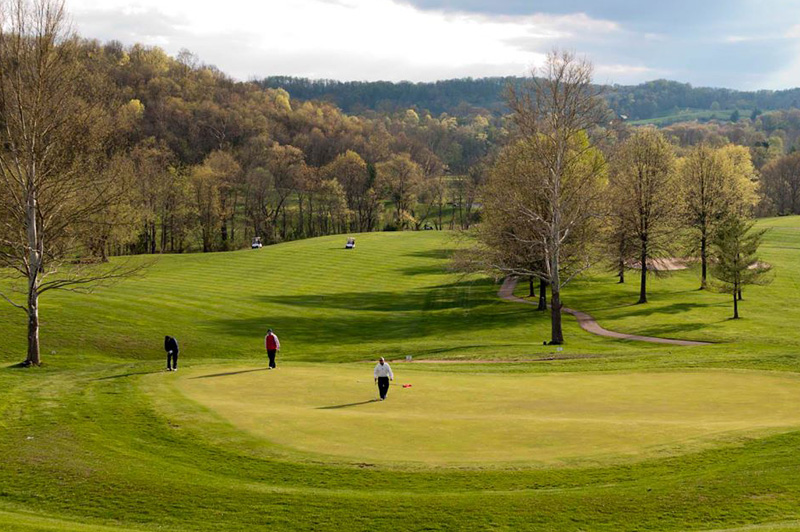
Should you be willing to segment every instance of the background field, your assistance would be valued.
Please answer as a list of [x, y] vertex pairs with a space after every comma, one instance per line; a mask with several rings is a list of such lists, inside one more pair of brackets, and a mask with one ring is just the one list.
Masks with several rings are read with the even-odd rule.
[[[777, 269], [774, 284], [746, 290], [741, 320], [732, 322], [729, 297], [699, 290], [696, 270], [652, 280], [651, 303], [636, 307], [636, 282], [616, 286], [614, 277], [600, 268], [565, 290], [565, 305], [593, 313], [604, 327], [627, 332], [714, 341], [713, 346], [682, 348], [612, 340], [587, 334], [566, 317], [564, 350], [541, 345], [548, 336], [548, 318], [531, 306], [499, 301], [494, 280], [456, 275], [445, 270], [450, 252], [461, 244], [455, 234], [437, 232], [360, 234], [355, 252], [344, 251], [341, 236], [294, 242], [256, 251], [161, 257], [142, 277], [86, 295], [48, 294], [42, 309], [45, 368], [15, 369], [25, 347], [22, 314], [7, 306], [1, 308], [0, 435], [0, 530], [122, 530], [383, 529], [443, 529], [641, 530], [734, 529], [762, 523], [766, 530], [795, 530], [800, 519], [799, 433], [795, 382], [800, 344], [797, 283], [800, 278], [800, 218], [762, 220], [770, 230], [762, 256]], [[397, 360], [410, 353], [416, 359], [494, 360], [497, 364], [395, 364], [395, 370], [415, 387], [391, 390], [389, 402], [319, 410], [372, 399], [370, 361], [380, 354]], [[531, 449], [553, 419], [570, 413], [616, 424], [626, 417], [635, 422], [601, 434], [614, 445], [603, 449], [580, 422], [564, 429], [534, 458]], [[283, 344], [277, 372], [259, 371], [206, 379], [191, 377], [262, 369], [265, 364], [262, 343], [265, 328], [275, 328]], [[175, 334], [182, 344], [181, 372], [163, 374], [163, 334]], [[384, 414], [387, 428], [402, 427], [403, 418], [416, 420], [391, 439], [375, 433]], [[442, 436], [428, 443], [420, 435], [438, 424]], [[645, 421], [680, 422], [680, 429], [646, 426]], [[324, 383], [338, 379], [367, 381], [334, 387]], [[721, 435], [709, 426], [732, 423]], [[483, 442], [482, 455], [463, 460]], [[313, 436], [298, 438], [298, 425]], [[696, 375], [724, 376], [705, 382]], [[570, 377], [581, 386], [561, 386]]]

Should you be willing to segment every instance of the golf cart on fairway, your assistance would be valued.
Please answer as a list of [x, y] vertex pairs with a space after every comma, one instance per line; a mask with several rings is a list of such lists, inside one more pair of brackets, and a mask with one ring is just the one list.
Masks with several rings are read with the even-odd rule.
[[259, 249], [263, 247], [263, 245], [261, 241], [261, 237], [254, 237], [252, 241], [251, 248], [254, 249]]
[[355, 238], [351, 237], [349, 237], [345, 246], [345, 249], [353, 249], [355, 246]]

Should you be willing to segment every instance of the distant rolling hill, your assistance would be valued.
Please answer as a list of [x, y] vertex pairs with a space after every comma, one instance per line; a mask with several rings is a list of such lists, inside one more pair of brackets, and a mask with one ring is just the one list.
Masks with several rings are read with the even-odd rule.
[[[517, 77], [465, 78], [423, 83], [378, 81], [374, 82], [354, 81], [316, 80], [285, 76], [272, 76], [258, 82], [264, 87], [285, 89], [295, 99], [331, 101], [347, 113], [362, 113], [370, 111], [391, 112], [412, 108], [429, 111], [435, 115], [446, 113], [456, 116], [467, 116], [487, 110], [493, 113], [505, 112], [504, 95], [508, 84], [519, 84], [524, 78]], [[664, 80], [656, 80], [633, 86], [613, 85], [604, 87], [605, 97], [614, 111], [630, 120], [650, 120], [703, 112], [714, 112], [719, 119], [727, 119], [735, 109], [745, 118], [754, 112], [795, 108], [800, 107], [800, 88], [777, 91], [766, 90], [752, 91], [740, 91], [722, 88], [694, 87], [690, 84]]]

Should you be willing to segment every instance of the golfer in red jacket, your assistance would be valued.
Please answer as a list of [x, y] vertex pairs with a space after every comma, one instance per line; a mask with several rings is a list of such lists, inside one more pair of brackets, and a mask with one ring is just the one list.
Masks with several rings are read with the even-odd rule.
[[273, 333], [272, 329], [268, 329], [267, 334], [265, 340], [265, 344], [267, 352], [269, 359], [269, 365], [268, 369], [275, 369], [276, 365], [275, 360], [277, 351], [280, 350], [280, 343], [278, 337]]

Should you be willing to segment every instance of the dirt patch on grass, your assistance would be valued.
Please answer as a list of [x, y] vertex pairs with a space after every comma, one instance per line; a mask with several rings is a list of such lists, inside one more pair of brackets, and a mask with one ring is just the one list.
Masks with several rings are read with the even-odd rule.
[[[669, 258], [658, 258], [648, 259], [647, 264], [648, 270], [653, 271], [675, 271], [687, 269], [691, 260], [680, 258], [673, 257]], [[626, 267], [639, 270], [641, 269], [641, 261], [626, 261]]]

